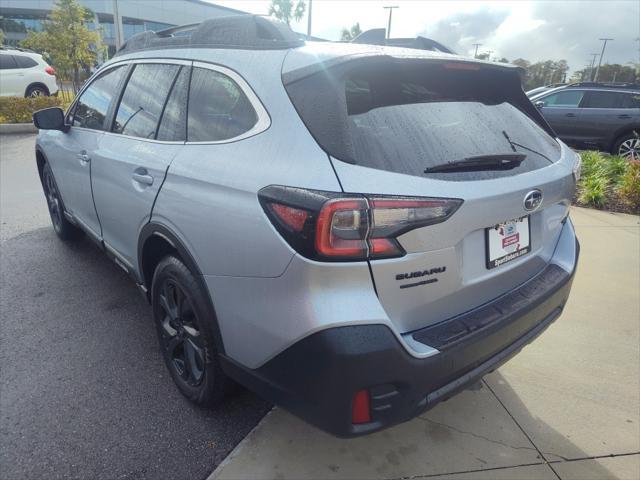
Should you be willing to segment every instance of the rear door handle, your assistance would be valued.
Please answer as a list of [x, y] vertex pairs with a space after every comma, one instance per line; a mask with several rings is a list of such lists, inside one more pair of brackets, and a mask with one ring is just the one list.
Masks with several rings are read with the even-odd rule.
[[617, 118], [622, 119], [628, 119], [632, 118], [631, 115], [627, 114], [622, 114], [617, 116], [619, 117]]
[[572, 113], [568, 113], [564, 115], [567, 117], [575, 117], [576, 115]]
[[77, 157], [80, 161], [82, 165], [85, 165], [90, 162], [91, 158], [90, 157], [86, 152], [87, 151], [82, 151], [82, 152], [77, 154]]
[[154, 180], [152, 176], [148, 174], [145, 169], [144, 173], [140, 172], [134, 172], [132, 175], [133, 180], [141, 184], [152, 186]]

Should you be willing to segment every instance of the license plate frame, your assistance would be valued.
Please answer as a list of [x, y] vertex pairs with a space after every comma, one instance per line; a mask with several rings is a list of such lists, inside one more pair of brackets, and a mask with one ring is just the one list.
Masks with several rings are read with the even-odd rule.
[[519, 218], [500, 223], [491, 227], [485, 228], [485, 252], [486, 268], [490, 270], [502, 266], [526, 255], [531, 252], [531, 224], [529, 216], [524, 216]]

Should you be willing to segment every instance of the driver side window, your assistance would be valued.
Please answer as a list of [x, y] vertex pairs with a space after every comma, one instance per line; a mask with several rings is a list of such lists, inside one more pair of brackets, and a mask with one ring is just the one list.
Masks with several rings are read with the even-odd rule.
[[126, 70], [125, 66], [120, 66], [109, 70], [100, 76], [85, 90], [77, 101], [73, 115], [73, 126], [96, 130], [105, 130], [105, 119], [111, 103], [118, 90], [118, 87]]
[[542, 99], [545, 107], [577, 108], [582, 100], [584, 93], [583, 91], [575, 90], [566, 90], [548, 96]]

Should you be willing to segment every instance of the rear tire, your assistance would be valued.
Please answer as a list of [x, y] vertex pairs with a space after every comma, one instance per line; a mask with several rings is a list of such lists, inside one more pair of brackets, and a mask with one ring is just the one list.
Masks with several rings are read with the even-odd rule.
[[630, 160], [633, 159], [640, 160], [640, 137], [633, 132], [630, 132], [617, 139], [612, 150], [612, 154], [621, 156]]
[[170, 255], [160, 261], [153, 276], [151, 296], [154, 320], [156, 325], [161, 350], [167, 367], [180, 392], [191, 401], [202, 406], [212, 406], [221, 401], [232, 387], [233, 383], [222, 370], [216, 346], [213, 319], [215, 315], [210, 306], [206, 292], [193, 274], [178, 257]]
[[54, 230], [58, 237], [64, 241], [73, 241], [82, 237], [84, 232], [67, 220], [64, 213], [64, 206], [52, 171], [48, 163], [45, 163], [42, 174], [42, 180], [43, 188], [49, 212]]
[[50, 94], [47, 88], [43, 86], [39, 85], [35, 85], [28, 87], [25, 97], [29, 97], [33, 97], [31, 98], [42, 96], [49, 96]]

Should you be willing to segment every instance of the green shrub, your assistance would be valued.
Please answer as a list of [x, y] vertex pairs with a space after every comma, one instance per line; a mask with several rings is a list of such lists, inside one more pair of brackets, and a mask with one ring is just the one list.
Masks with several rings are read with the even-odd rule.
[[46, 108], [53, 107], [60, 107], [64, 109], [68, 106], [70, 102], [67, 96], [61, 95], [57, 97], [53, 96], [43, 96], [30, 98], [16, 97], [0, 97], [0, 123], [28, 123], [32, 121], [32, 116], [33, 112]]
[[590, 206], [602, 207], [606, 204], [608, 185], [607, 178], [600, 172], [599, 174], [595, 174], [582, 178], [580, 183], [579, 190], [578, 199], [580, 203]]
[[636, 160], [626, 162], [628, 166], [625, 172], [621, 177], [618, 183], [618, 187], [617, 192], [621, 200], [629, 206], [636, 213], [640, 212], [640, 161]]

